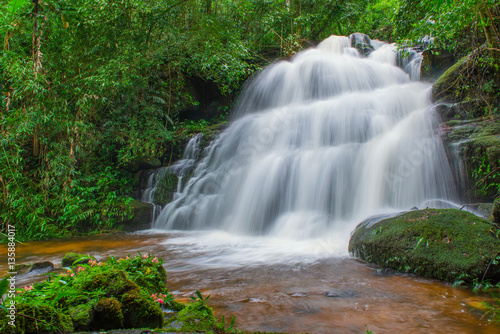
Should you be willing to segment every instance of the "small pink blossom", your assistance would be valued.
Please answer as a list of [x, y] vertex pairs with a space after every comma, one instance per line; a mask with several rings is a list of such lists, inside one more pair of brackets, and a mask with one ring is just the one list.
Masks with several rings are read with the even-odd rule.
[[146, 259], [150, 256], [148, 254], [144, 254], [142, 257], [145, 259]]
[[155, 258], [153, 258], [152, 262], [155, 263], [159, 263], [158, 259], [157, 258], [156, 256]]

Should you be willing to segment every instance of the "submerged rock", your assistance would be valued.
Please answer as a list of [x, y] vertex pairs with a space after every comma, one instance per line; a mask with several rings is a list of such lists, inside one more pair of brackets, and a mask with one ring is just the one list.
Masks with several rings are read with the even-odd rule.
[[475, 280], [490, 279], [496, 282], [500, 282], [500, 266], [495, 260], [500, 249], [500, 241], [497, 236], [499, 231], [495, 225], [468, 212], [452, 209], [426, 209], [406, 213], [371, 224], [360, 223], [354, 232], [349, 243], [349, 252], [360, 259], [402, 272], [415, 273], [426, 277], [470, 284]]

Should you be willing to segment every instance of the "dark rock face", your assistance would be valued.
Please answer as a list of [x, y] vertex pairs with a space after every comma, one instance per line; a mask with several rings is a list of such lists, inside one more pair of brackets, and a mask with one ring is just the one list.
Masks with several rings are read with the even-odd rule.
[[128, 204], [131, 211], [130, 218], [125, 219], [118, 224], [126, 231], [135, 231], [139, 230], [148, 229], [151, 227], [151, 223], [154, 205], [150, 203], [147, 203], [135, 200]]
[[361, 55], [366, 56], [368, 56], [373, 50], [374, 52], [374, 48], [371, 44], [371, 40], [368, 35], [360, 33], [354, 33], [349, 36], [349, 37], [351, 44], [351, 46], [359, 51]]
[[445, 50], [426, 50], [422, 53], [423, 59], [421, 67], [421, 79], [431, 81], [435, 80], [438, 78], [448, 69], [454, 64], [455, 60], [452, 54]]
[[494, 204], [493, 207], [492, 217], [495, 224], [497, 224], [497, 226], [500, 226], [500, 199], [497, 199]]
[[361, 223], [354, 232], [349, 243], [349, 252], [362, 260], [399, 271], [418, 274], [426, 277], [440, 279], [452, 282], [464, 282], [469, 285], [475, 280], [490, 279], [496, 282], [500, 281], [500, 266], [493, 261], [496, 257], [500, 248], [500, 240], [494, 235], [499, 230], [493, 223], [467, 212], [451, 209], [442, 210], [434, 209], [427, 209], [409, 212], [371, 224]]

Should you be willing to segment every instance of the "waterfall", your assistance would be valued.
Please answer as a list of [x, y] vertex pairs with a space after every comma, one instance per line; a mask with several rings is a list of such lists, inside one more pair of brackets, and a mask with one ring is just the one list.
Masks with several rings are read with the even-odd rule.
[[192, 137], [189, 141], [184, 150], [183, 158], [172, 165], [167, 167], [162, 167], [149, 172], [146, 188], [142, 190], [141, 201], [152, 204], [153, 205], [152, 222], [154, 223], [163, 207], [155, 202], [155, 195], [159, 181], [170, 173], [174, 174], [178, 177], [177, 190], [173, 195], [174, 201], [182, 191], [182, 186], [183, 178], [187, 176], [192, 171], [200, 152], [200, 143], [203, 137], [201, 133]]
[[210, 146], [180, 195], [163, 209], [153, 226], [157, 229], [216, 229], [236, 234], [276, 236], [296, 240], [320, 237], [327, 233], [342, 233], [344, 240], [357, 223], [371, 215], [434, 205], [445, 205], [457, 197], [453, 177], [439, 134], [439, 120], [430, 101], [428, 84], [416, 82], [406, 64], [398, 64], [398, 55], [394, 46], [378, 41], [369, 41], [372, 48], [366, 47], [367, 40], [362, 39], [365, 51], [361, 53], [354, 46], [353, 37], [331, 36], [316, 48], [303, 51], [288, 61], [280, 61], [266, 68], [249, 83], [239, 100], [232, 123]]

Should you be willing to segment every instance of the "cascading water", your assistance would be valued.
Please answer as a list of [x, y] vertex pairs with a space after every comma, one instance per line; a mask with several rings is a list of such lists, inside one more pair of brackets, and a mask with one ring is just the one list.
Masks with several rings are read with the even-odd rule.
[[352, 47], [352, 38], [332, 36], [315, 48], [301, 52], [289, 61], [281, 61], [267, 68], [252, 81], [241, 96], [235, 119], [211, 146], [178, 198], [166, 206], [154, 223], [155, 229], [215, 229], [242, 235], [256, 235], [295, 240], [322, 238], [326, 235], [335, 236], [333, 242], [346, 253], [349, 234], [360, 221], [374, 214], [442, 204], [455, 199], [456, 193], [453, 178], [439, 134], [439, 122], [428, 96], [429, 85], [412, 81], [407, 73], [397, 66], [397, 54], [393, 46], [380, 42], [371, 43], [373, 49], [367, 58]]
[[192, 171], [196, 161], [200, 152], [200, 143], [203, 136], [202, 134], [197, 134], [190, 139], [184, 151], [183, 159], [180, 160], [168, 167], [162, 167], [149, 172], [146, 188], [142, 190], [141, 201], [152, 204], [153, 205], [152, 222], [154, 223], [161, 211], [162, 207], [155, 202], [155, 194], [157, 190], [158, 181], [165, 177], [169, 173], [174, 173], [178, 178], [177, 191], [174, 195], [174, 199], [177, 199], [182, 190], [183, 178], [186, 176]]

